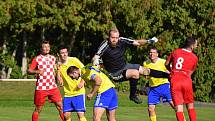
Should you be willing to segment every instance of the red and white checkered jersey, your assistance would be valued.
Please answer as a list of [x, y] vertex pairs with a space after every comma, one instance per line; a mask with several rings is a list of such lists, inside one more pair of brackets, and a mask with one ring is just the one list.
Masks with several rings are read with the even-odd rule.
[[51, 55], [45, 56], [41, 54], [37, 56], [32, 60], [31, 66], [30, 64], [30, 69], [34, 70], [36, 68], [39, 70], [44, 70], [44, 71], [43, 75], [38, 74], [37, 79], [36, 86], [36, 90], [48, 90], [52, 89], [57, 88], [57, 86], [55, 82], [54, 68], [56, 59], [55, 57]]

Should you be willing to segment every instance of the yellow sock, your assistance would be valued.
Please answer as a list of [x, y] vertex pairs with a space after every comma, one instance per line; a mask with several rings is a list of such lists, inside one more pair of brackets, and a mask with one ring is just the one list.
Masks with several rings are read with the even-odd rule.
[[186, 121], [184, 114], [183, 112], [184, 120], [185, 121]]
[[80, 121], [86, 121], [88, 120], [84, 117], [82, 117], [81, 116]]
[[72, 121], [71, 118], [71, 117], [66, 120], [67, 121]]
[[152, 116], [150, 116], [150, 121], [156, 121], [156, 115]]

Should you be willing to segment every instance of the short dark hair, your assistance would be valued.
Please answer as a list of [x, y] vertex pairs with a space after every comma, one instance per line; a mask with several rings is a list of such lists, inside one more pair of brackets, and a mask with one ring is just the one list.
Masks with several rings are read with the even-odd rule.
[[160, 50], [155, 47], [151, 47], [150, 51], [151, 49], [156, 50], [157, 54], [158, 52], [158, 57], [162, 56], [161, 55], [161, 54]]
[[70, 75], [68, 74], [74, 71], [80, 69], [78, 67], [74, 66], [70, 66], [67, 70], [67, 75]]
[[43, 40], [41, 44], [41, 45], [44, 44], [50, 44], [48, 40]]
[[184, 46], [182, 47], [187, 48], [191, 47], [191, 45], [195, 44], [197, 40], [195, 38], [191, 37], [189, 37], [185, 42]]
[[60, 50], [65, 49], [69, 50], [67, 49], [69, 48], [65, 45], [60, 45], [58, 48], [58, 52], [60, 52]]

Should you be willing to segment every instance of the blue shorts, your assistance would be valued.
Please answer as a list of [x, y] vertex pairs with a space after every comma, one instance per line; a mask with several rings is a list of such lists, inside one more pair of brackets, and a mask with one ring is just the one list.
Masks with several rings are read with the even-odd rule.
[[167, 84], [163, 84], [155, 87], [150, 87], [148, 95], [148, 105], [155, 105], [160, 103], [160, 97], [162, 97], [162, 101], [164, 102], [168, 102], [172, 101], [172, 99], [170, 91], [170, 85], [169, 83], [165, 83]]
[[94, 108], [99, 107], [104, 108], [108, 110], [113, 110], [117, 108], [118, 106], [118, 99], [116, 91], [114, 88], [111, 88], [102, 93], [97, 95], [94, 103]]
[[86, 111], [85, 102], [85, 95], [83, 94], [81, 95], [80, 95], [72, 97], [64, 97], [63, 104], [63, 112], [84, 112]]

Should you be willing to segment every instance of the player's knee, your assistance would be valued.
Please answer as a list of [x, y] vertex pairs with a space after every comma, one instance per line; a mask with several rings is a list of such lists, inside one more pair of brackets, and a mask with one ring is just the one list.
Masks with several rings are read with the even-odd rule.
[[139, 71], [133, 71], [131, 74], [131, 78], [135, 79], [139, 79]]
[[150, 107], [149, 105], [148, 110], [150, 113], [154, 113], [155, 111], [155, 107]]
[[65, 114], [64, 112], [64, 116], [66, 120], [67, 120], [71, 118], [71, 114], [66, 112]]
[[100, 121], [101, 119], [101, 117], [97, 115], [94, 115], [93, 117], [93, 121]]

